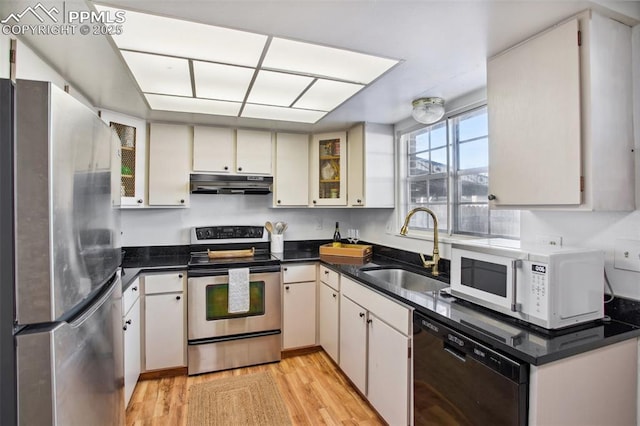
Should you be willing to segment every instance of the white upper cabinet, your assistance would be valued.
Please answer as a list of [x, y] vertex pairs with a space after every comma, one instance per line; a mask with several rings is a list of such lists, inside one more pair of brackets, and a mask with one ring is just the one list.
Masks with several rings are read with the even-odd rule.
[[230, 173], [233, 171], [235, 162], [234, 137], [234, 129], [202, 126], [194, 126], [193, 153], [193, 172], [207, 172]]
[[120, 159], [121, 163], [118, 168], [120, 172], [120, 184], [118, 189], [121, 196], [121, 207], [141, 207], [145, 205], [146, 179], [146, 162], [147, 126], [145, 120], [106, 110], [100, 110], [100, 118], [115, 131], [121, 141], [120, 152]]
[[271, 132], [267, 131], [260, 131], [237, 129], [237, 140], [236, 173], [243, 174], [251, 174], [272, 175], [271, 155], [272, 157]]
[[347, 147], [346, 132], [332, 132], [334, 133], [317, 134], [312, 136], [311, 152], [309, 157], [310, 165], [310, 177], [311, 199], [309, 205], [314, 206], [346, 206], [347, 202]]
[[271, 132], [265, 131], [248, 130], [202, 126], [194, 126], [193, 149], [193, 165], [192, 170], [195, 172], [272, 175], [272, 149]]
[[348, 151], [348, 170], [347, 205], [355, 207], [394, 207], [394, 143], [393, 126], [370, 123], [363, 123], [355, 126], [349, 130], [347, 135]]
[[152, 123], [150, 127], [149, 178], [149, 205], [156, 206], [189, 206], [190, 187], [189, 176], [191, 166], [191, 151], [192, 131], [190, 126]]
[[309, 165], [307, 160], [309, 157], [309, 135], [303, 134], [276, 133], [276, 139], [275, 178], [274, 201], [274, 206], [296, 206], [307, 207], [309, 200]]
[[489, 127], [489, 192], [493, 207], [518, 208], [577, 208], [591, 210], [630, 210], [634, 208], [633, 136], [631, 114], [631, 30], [628, 26], [591, 12], [584, 12], [578, 16], [554, 27], [490, 59], [487, 65], [487, 82]]

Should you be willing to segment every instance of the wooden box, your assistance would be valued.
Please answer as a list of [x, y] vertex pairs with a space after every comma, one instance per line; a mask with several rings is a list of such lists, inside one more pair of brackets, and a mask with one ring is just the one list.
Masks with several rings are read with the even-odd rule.
[[362, 258], [372, 255], [372, 245], [346, 244], [342, 244], [341, 247], [333, 247], [333, 243], [329, 243], [320, 246], [320, 255], [327, 255], [349, 257], [353, 257]]

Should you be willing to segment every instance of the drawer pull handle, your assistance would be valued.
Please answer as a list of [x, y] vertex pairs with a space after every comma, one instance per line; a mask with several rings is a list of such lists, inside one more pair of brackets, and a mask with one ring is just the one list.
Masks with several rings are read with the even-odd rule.
[[335, 299], [337, 296], [334, 292], [332, 295]]
[[285, 290], [289, 290], [291, 288], [289, 286], [285, 286]]
[[359, 315], [360, 318], [364, 317], [366, 315], [362, 312], [360, 312]]
[[126, 321], [126, 324], [130, 325], [132, 322], [132, 320], [130, 319]]
[[325, 275], [328, 275], [329, 273], [328, 269], [327, 271], [326, 269], [324, 272]]
[[124, 331], [128, 330], [127, 329], [127, 325], [124, 325], [123, 328]]
[[181, 298], [181, 296], [176, 296], [176, 300], [180, 300]]
[[133, 288], [132, 286], [132, 291], [137, 291], [138, 289], [137, 285], [136, 287], [135, 285]]
[[372, 319], [368, 319], [367, 322], [368, 324], [372, 324]]
[[178, 277], [179, 278], [181, 278], [179, 279], [183, 278], [183, 274], [179, 274]]

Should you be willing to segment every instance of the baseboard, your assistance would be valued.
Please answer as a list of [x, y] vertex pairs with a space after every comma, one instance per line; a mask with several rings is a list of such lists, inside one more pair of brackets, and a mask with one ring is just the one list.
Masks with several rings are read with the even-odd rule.
[[314, 346], [299, 348], [285, 350], [281, 351], [281, 358], [287, 358], [302, 355], [313, 353], [317, 352], [322, 350], [322, 347], [318, 345], [319, 346]]
[[169, 377], [182, 376], [182, 375], [186, 376], [188, 373], [188, 367], [178, 367], [176, 368], [171, 368], [167, 369], [150, 371], [141, 373], [139, 380], [148, 380], [159, 379]]

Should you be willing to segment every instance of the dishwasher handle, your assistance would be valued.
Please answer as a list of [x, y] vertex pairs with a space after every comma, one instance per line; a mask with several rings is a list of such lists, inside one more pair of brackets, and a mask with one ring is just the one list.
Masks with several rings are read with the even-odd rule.
[[464, 363], [465, 361], [466, 363], [466, 355], [465, 353], [458, 350], [447, 342], [443, 342], [443, 350], [451, 355], [459, 361]]

